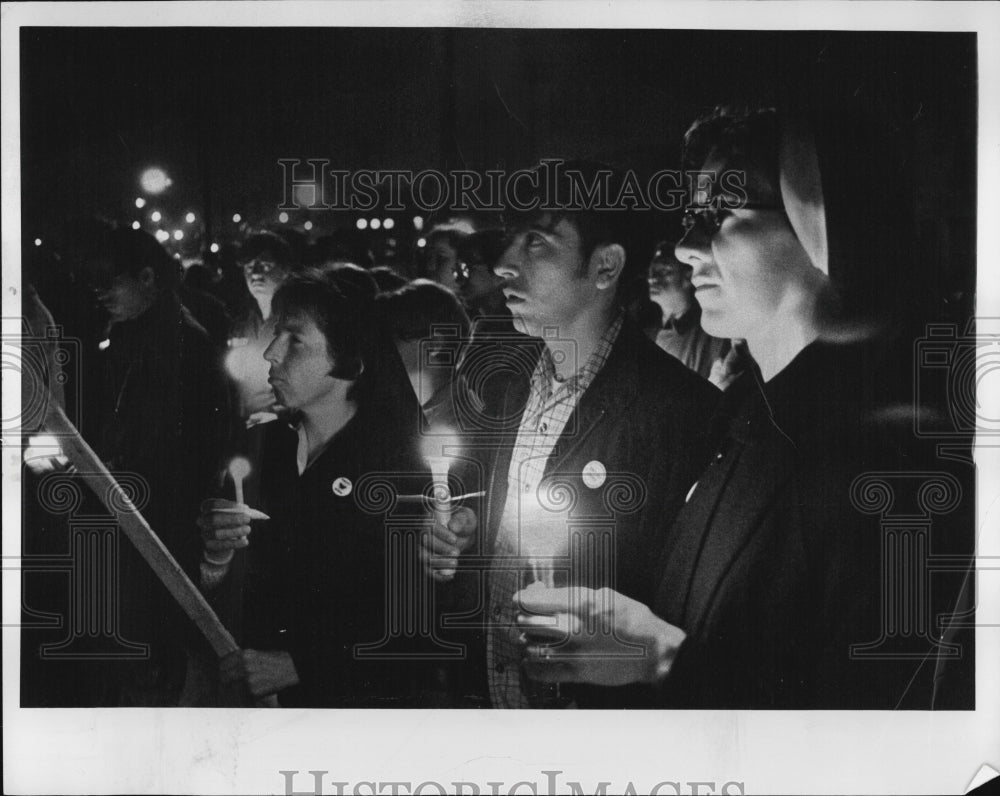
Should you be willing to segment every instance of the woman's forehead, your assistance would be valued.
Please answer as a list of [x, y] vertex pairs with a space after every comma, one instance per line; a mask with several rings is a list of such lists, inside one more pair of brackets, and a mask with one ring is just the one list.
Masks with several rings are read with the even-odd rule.
[[692, 204], [708, 205], [721, 196], [728, 200], [734, 198], [754, 204], [780, 204], [780, 193], [773, 179], [769, 178], [763, 168], [743, 158], [726, 154], [715, 148], [707, 156], [700, 170], [700, 175], [696, 175], [692, 180]]

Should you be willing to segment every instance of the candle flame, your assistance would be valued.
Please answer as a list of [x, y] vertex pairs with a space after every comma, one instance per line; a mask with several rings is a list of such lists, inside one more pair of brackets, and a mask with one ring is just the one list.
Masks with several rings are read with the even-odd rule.
[[446, 427], [430, 428], [421, 441], [421, 455], [430, 464], [442, 462], [446, 467], [450, 460], [458, 455], [460, 446], [460, 438], [455, 434], [454, 430]]
[[565, 555], [569, 548], [568, 513], [545, 506], [534, 493], [520, 494], [519, 517], [519, 538], [522, 551], [531, 559], [533, 565], [548, 566], [551, 559], [558, 556]]
[[229, 463], [229, 472], [234, 481], [244, 479], [251, 473], [251, 466], [249, 461], [243, 457], [236, 457]]

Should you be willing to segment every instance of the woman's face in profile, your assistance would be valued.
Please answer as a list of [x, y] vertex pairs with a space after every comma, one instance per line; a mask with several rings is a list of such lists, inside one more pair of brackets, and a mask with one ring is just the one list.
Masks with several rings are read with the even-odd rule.
[[[688, 230], [675, 249], [678, 259], [692, 267], [691, 282], [702, 311], [701, 323], [706, 332], [716, 337], [729, 338], [753, 337], [755, 331], [780, 324], [784, 313], [791, 310], [789, 303], [801, 284], [801, 268], [812, 269], [810, 260], [795, 234], [784, 211], [777, 204], [774, 190], [763, 177], [751, 171], [745, 171], [747, 204], [757, 205], [756, 209], [741, 208], [727, 209], [721, 206], [690, 208]], [[702, 171], [716, 174], [716, 185], [726, 169], [726, 163], [714, 152], [705, 161]], [[759, 205], [771, 205], [770, 209], [759, 209]]]

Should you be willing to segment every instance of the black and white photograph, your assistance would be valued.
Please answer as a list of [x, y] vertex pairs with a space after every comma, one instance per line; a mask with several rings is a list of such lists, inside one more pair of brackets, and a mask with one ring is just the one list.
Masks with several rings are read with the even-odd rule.
[[1000, 178], [1000, 6], [934, 2], [587, 3], [3, 3], [3, 624], [4, 792], [15, 793], [535, 794], [976, 793], [1000, 783], [1000, 533], [994, 507], [1000, 495], [1000, 232], [994, 187]]

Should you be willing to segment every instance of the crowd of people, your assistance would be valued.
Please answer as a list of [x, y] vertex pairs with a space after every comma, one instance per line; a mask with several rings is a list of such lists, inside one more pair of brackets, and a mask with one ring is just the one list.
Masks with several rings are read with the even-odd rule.
[[[935, 517], [926, 546], [958, 556], [971, 553], [971, 473], [915, 436], [900, 358], [910, 356], [880, 292], [895, 259], [894, 221], [869, 212], [877, 192], [826, 148], [823, 133], [768, 108], [747, 113], [718, 111], [693, 123], [684, 141], [685, 168], [703, 174], [740, 173], [744, 194], [733, 202], [718, 179], [709, 195], [691, 195], [681, 229], [646, 251], [635, 248], [628, 212], [591, 206], [507, 210], [495, 223], [448, 216], [429, 229], [414, 269], [376, 265], [361, 234], [330, 235], [310, 245], [282, 230], [257, 230], [238, 243], [234, 269], [179, 264], [146, 232], [94, 221], [73, 229], [58, 265], [80, 290], [50, 300], [44, 272], [26, 271], [55, 320], [83, 338], [81, 388], [69, 396], [82, 433], [113, 473], [138, 474], [148, 486], [143, 515], [237, 640], [240, 649], [218, 662], [146, 563], [123, 540], [114, 547], [118, 577], [107, 582], [105, 632], [78, 633], [72, 660], [45, 656], [30, 630], [23, 633], [22, 704], [131, 706], [274, 704], [287, 707], [704, 708], [919, 708], [971, 705], [970, 643], [948, 620], [965, 609], [965, 573], [912, 575], [923, 584], [900, 631], [897, 561], [883, 521], [857, 492], [866, 473], [946, 474], [965, 489], [960, 504]], [[26, 545], [43, 546], [59, 525], [42, 500], [25, 508]], [[59, 589], [26, 583], [26, 599], [52, 611]], [[37, 488], [65, 465], [29, 462]], [[230, 463], [250, 463], [237, 494]], [[601, 165], [577, 162], [585, 178]]]

